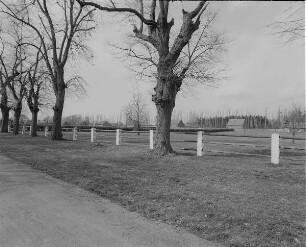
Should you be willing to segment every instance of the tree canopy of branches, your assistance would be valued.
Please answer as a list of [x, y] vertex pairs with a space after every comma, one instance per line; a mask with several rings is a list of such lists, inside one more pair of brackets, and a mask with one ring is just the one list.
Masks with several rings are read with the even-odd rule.
[[305, 1], [293, 1], [289, 3], [290, 5], [282, 14], [278, 20], [268, 25], [268, 27], [272, 30], [274, 34], [279, 36], [281, 38], [287, 43], [303, 39], [303, 43], [305, 43], [304, 38], [305, 40]]
[[[173, 152], [170, 141], [170, 129], [172, 112], [175, 106], [175, 102], [177, 94], [181, 89], [183, 82], [189, 79], [196, 80], [205, 83], [213, 81], [218, 73], [215, 66], [214, 58], [217, 52], [221, 51], [222, 43], [218, 34], [209, 32], [213, 18], [210, 17], [204, 18], [208, 5], [208, 1], [199, 1], [193, 4], [193, 8], [190, 12], [183, 8], [181, 14], [182, 18], [180, 28], [177, 34], [172, 33], [172, 28], [175, 24], [174, 19], [168, 20], [170, 16], [170, 5], [174, 4], [173, 1], [158, 1], [154, 0], [148, 1], [139, 0], [133, 2], [132, 7], [122, 6], [118, 6], [115, 2], [110, 0], [108, 5], [104, 5], [93, 1], [77, 0], [82, 7], [91, 6], [102, 11], [113, 12], [121, 12], [136, 17], [140, 22], [139, 26], [134, 25], [133, 34], [137, 42], [132, 48], [123, 48], [129, 57], [138, 59], [142, 71], [140, 73], [154, 77], [156, 80], [155, 92], [151, 99], [156, 104], [157, 112], [155, 142], [154, 151], [159, 155], [164, 155]], [[147, 69], [151, 69], [154, 68], [154, 72], [145, 73]], [[196, 37], [195, 41], [192, 37]], [[139, 53], [139, 51], [147, 53]], [[198, 35], [195, 34], [199, 31]]]
[[[16, 123], [16, 117], [20, 116], [21, 110], [21, 103], [18, 97], [21, 97], [21, 102], [23, 96], [24, 90], [23, 86], [18, 83], [23, 82], [22, 79], [21, 65], [24, 60], [24, 56], [22, 59], [22, 52], [19, 45], [20, 37], [16, 36], [14, 32], [12, 36], [2, 30], [1, 40], [0, 63], [0, 75], [1, 93], [1, 97], [0, 106], [2, 115], [1, 128], [0, 132], [8, 132], [9, 115], [9, 111], [14, 108], [15, 112], [15, 125]], [[17, 128], [15, 128], [14, 133], [16, 134], [19, 132], [16, 132]], [[16, 89], [20, 86], [18, 90]]]
[[0, 71], [0, 87], [1, 85], [0, 94], [1, 94], [0, 105], [2, 117], [1, 125], [0, 129], [1, 133], [5, 133], [8, 132], [9, 117], [9, 113], [12, 107], [9, 103], [8, 92], [8, 84], [16, 78], [19, 74], [17, 70], [18, 64], [18, 59], [14, 58], [11, 62], [12, 62], [12, 64], [8, 64], [9, 60], [5, 60], [3, 55], [3, 51], [2, 50], [0, 57], [1, 68]]
[[88, 56], [88, 49], [85, 44], [86, 38], [94, 28], [93, 15], [94, 9], [88, 11], [77, 4], [75, 0], [61, 0], [57, 1], [49, 0], [38, 0], [34, 1], [26, 0], [16, 6], [7, 1], [1, 0], [0, 5], [3, 12], [27, 26], [29, 30], [33, 35], [32, 42], [28, 44], [40, 51], [46, 64], [47, 69], [50, 76], [55, 97], [55, 104], [53, 107], [54, 112], [53, 119], [52, 134], [51, 138], [54, 140], [62, 140], [61, 123], [67, 85], [65, 78], [65, 67], [70, 56], [82, 54]]
[[13, 28], [12, 37], [13, 37], [16, 49], [16, 57], [18, 60], [19, 65], [18, 69], [19, 75], [13, 80], [8, 83], [8, 87], [10, 90], [12, 98], [12, 108], [14, 111], [14, 115], [13, 134], [17, 135], [19, 133], [19, 129], [21, 113], [23, 105], [23, 101], [25, 96], [26, 91], [26, 87], [28, 83], [28, 80], [26, 76], [27, 71], [31, 70], [31, 66], [35, 66], [36, 61], [31, 61], [31, 55], [26, 48], [21, 45], [24, 40], [23, 25], [19, 23], [13, 22], [12, 30]]

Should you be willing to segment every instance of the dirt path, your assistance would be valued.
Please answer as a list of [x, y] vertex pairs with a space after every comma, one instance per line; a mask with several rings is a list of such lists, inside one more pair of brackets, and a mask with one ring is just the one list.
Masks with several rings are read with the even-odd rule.
[[92, 247], [96, 246], [103, 247], [129, 247], [164, 246], [183, 247], [192, 246], [215, 247], [220, 246], [197, 237], [182, 230], [179, 231], [165, 224], [151, 222], [134, 213], [129, 212], [121, 207], [93, 194], [34, 170], [23, 164], [18, 163], [0, 155], [0, 247], [78, 247]]

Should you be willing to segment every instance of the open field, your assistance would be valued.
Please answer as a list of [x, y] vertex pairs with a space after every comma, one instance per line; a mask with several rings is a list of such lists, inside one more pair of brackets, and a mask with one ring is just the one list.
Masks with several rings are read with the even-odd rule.
[[[79, 133], [79, 141], [71, 142], [72, 133], [64, 133], [64, 137], [70, 140], [59, 142], [54, 142], [43, 137], [31, 138], [27, 135], [19, 136], [14, 136], [7, 134], [0, 135], [0, 152], [9, 157], [27, 164], [34, 168], [98, 194], [146, 217], [188, 229], [191, 232], [206, 239], [218, 242], [231, 247], [254, 246], [305, 246], [305, 172], [304, 168], [305, 151], [295, 150], [284, 150], [283, 155], [294, 160], [281, 159], [281, 165], [272, 165], [269, 158], [264, 156], [249, 156], [236, 154], [207, 152], [204, 157], [196, 157], [192, 151], [182, 151], [181, 148], [188, 146], [195, 147], [196, 143], [186, 142], [173, 142], [179, 155], [163, 157], [155, 157], [148, 152], [149, 138], [148, 134], [133, 135], [123, 134], [122, 141], [129, 141], [137, 145], [123, 145], [119, 147], [114, 146], [115, 138], [113, 133], [98, 133], [97, 144], [90, 143], [90, 133]], [[218, 136], [205, 136], [205, 141], [219, 142], [255, 143], [261, 145], [270, 145], [270, 139], [260, 138], [253, 139]], [[207, 144], [207, 149], [234, 150], [241, 152], [268, 153], [269, 149], [264, 147], [254, 148], [250, 146], [230, 146], [215, 144]], [[196, 140], [196, 135], [173, 134], [173, 140]], [[281, 145], [301, 147], [305, 146], [305, 141], [298, 141], [293, 145], [290, 140], [281, 139]], [[112, 142], [103, 144], [102, 140]], [[130, 137], [141, 139], [128, 139]]]
[[[260, 156], [268, 160], [271, 153], [271, 135], [275, 131], [264, 130], [259, 131], [228, 132], [214, 133], [209, 133], [204, 135], [204, 151], [208, 153], [225, 152], [232, 153], [233, 155], [243, 153], [247, 155], [249, 154], [253, 156]], [[296, 134], [298, 139], [293, 144], [291, 139], [286, 139], [291, 137], [291, 134], [286, 132], [280, 132], [280, 142], [281, 150], [280, 154], [281, 160], [285, 159], [294, 161], [305, 162], [305, 152], [306, 148], [305, 143], [305, 134], [304, 132]], [[175, 151], [179, 152], [183, 151], [194, 155], [196, 147], [197, 132], [186, 134], [172, 131], [171, 136], [172, 145]], [[139, 133], [141, 134], [126, 132], [122, 132], [121, 136], [121, 140], [124, 145], [132, 145], [144, 147], [149, 147], [149, 132]], [[116, 135], [114, 131], [110, 131], [106, 132], [96, 132], [96, 142], [100, 143], [115, 144]], [[89, 143], [90, 141], [90, 132], [78, 132], [78, 141]], [[68, 140], [72, 140], [72, 132], [64, 132], [64, 138]], [[238, 137], [240, 136], [249, 136], [247, 137]]]

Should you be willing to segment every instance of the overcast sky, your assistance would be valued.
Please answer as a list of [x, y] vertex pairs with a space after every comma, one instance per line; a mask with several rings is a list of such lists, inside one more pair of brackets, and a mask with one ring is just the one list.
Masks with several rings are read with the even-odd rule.
[[[191, 94], [186, 90], [178, 96], [175, 110], [187, 115], [191, 111], [213, 115], [219, 113], [238, 112], [242, 114], [265, 114], [267, 109], [268, 115], [276, 114], [278, 107], [286, 107], [293, 103], [305, 105], [305, 48], [303, 41], [295, 42], [283, 45], [284, 40], [270, 34], [272, 32], [266, 26], [281, 17], [291, 2], [211, 2], [211, 8], [220, 10], [215, 24], [218, 29], [224, 32], [227, 39], [231, 41], [228, 47], [228, 51], [223, 58], [227, 68], [228, 79], [218, 82], [218, 88], [210, 88], [198, 85]], [[111, 14], [103, 14], [103, 22], [97, 30], [90, 44], [95, 56], [91, 64], [84, 64], [78, 67], [78, 73], [83, 76], [88, 83], [88, 97], [82, 100], [76, 99], [68, 99], [65, 104], [64, 115], [78, 114], [87, 115], [101, 114], [108, 118], [116, 119], [132, 97], [133, 93], [137, 89], [143, 93], [152, 116], [155, 114], [155, 107], [151, 100], [152, 89], [155, 85], [151, 82], [137, 82], [133, 76], [132, 72], [126, 68], [124, 62], [115, 56], [108, 45], [109, 42], [122, 41], [126, 38], [125, 34], [132, 33], [132, 26], [128, 24], [112, 24]], [[180, 16], [182, 12], [177, 12], [176, 15]]]

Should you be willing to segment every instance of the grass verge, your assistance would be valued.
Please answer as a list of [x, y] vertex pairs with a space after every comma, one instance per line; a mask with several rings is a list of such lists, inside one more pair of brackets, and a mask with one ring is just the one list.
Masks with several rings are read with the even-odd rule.
[[298, 247], [305, 246], [305, 175], [304, 164], [286, 161], [279, 165], [273, 165], [269, 163], [269, 159], [258, 157], [248, 157], [236, 155], [215, 155], [209, 154], [203, 157], [199, 157], [181, 154], [176, 156], [166, 157], [156, 157], [149, 154], [148, 150], [135, 147], [120, 147], [100, 145], [94, 145], [89, 142], [74, 142], [70, 141], [54, 142], [41, 137], [33, 138], [26, 136], [16, 136], [1, 134], [0, 139], [0, 149], [1, 153], [13, 159], [27, 164], [34, 168], [53, 176], [98, 194], [133, 211], [137, 212], [148, 218], [168, 223], [178, 227], [182, 227], [195, 234], [209, 240], [221, 243], [228, 247], [256, 246]]

